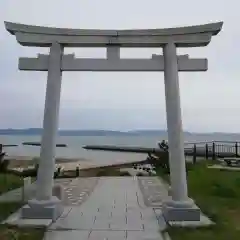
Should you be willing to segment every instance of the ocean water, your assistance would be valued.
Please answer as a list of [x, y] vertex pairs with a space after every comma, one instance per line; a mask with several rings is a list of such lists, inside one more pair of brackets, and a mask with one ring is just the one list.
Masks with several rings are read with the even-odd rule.
[[[156, 147], [158, 142], [166, 138], [167, 137], [147, 136], [119, 136], [115, 137], [111, 136], [59, 136], [57, 142], [58, 143], [68, 144], [68, 148], [56, 148], [56, 157], [79, 158], [83, 158], [88, 159], [95, 162], [108, 163], [117, 162], [123, 159], [128, 161], [140, 160], [144, 160], [147, 156], [144, 154], [122, 153], [114, 152], [92, 151], [83, 149], [82, 146], [90, 144], [99, 145], [109, 144], [110, 145], [132, 146], [151, 147]], [[0, 135], [0, 143], [5, 144], [18, 144], [18, 147], [11, 147], [5, 148], [5, 150], [9, 156], [39, 156], [40, 152], [40, 147], [34, 146], [23, 146], [21, 142], [38, 142], [41, 140], [41, 136], [27, 136]], [[227, 140], [236, 141], [237, 136], [233, 135], [216, 135], [212, 134], [206, 135], [200, 135], [189, 135], [185, 137], [185, 142], [193, 142], [210, 141], [217, 140], [222, 141]]]

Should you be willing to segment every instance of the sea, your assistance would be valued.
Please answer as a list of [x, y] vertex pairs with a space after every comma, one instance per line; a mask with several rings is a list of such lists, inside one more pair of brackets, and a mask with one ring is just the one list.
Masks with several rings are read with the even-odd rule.
[[[96, 151], [86, 150], [81, 147], [88, 145], [111, 145], [149, 147], [153, 148], [156, 147], [158, 142], [164, 139], [167, 140], [165, 136], [146, 136], [139, 136], [58, 136], [57, 143], [67, 144], [67, 148], [56, 148], [56, 157], [69, 158], [79, 158], [83, 159], [90, 160], [99, 164], [107, 164], [121, 161], [123, 159], [127, 161], [143, 160], [146, 158], [146, 154], [125, 153], [111, 152]], [[27, 156], [34, 157], [40, 155], [40, 147], [36, 146], [23, 146], [22, 143], [25, 142], [40, 142], [42, 136], [18, 135], [0, 135], [0, 143], [5, 144], [17, 144], [19, 147], [7, 147], [3, 150], [6, 151], [9, 156]], [[240, 141], [240, 135], [230, 134], [190, 134], [186, 135], [184, 141], [187, 143], [211, 141]]]

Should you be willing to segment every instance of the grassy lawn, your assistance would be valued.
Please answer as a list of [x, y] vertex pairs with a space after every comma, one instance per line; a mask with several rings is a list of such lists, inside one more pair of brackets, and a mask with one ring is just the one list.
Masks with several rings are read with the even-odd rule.
[[[12, 227], [5, 225], [0, 225], [0, 239], [3, 240], [31, 240], [29, 239], [39, 240], [43, 238], [44, 230], [45, 229], [36, 229], [22, 228]], [[5, 192], [22, 186], [23, 182], [22, 178], [12, 175], [5, 174], [0, 174], [0, 194], [4, 193]], [[0, 203], [0, 222], [4, 220], [10, 215], [19, 209], [22, 205], [22, 203], [18, 202], [20, 203]]]
[[42, 240], [44, 236], [44, 230], [42, 229], [22, 228], [12, 227], [9, 227], [2, 225], [0, 227], [0, 239], [3, 240]]
[[[217, 169], [206, 169], [207, 162], [195, 164], [188, 174], [188, 178], [189, 196], [194, 199], [196, 203], [206, 215], [210, 217], [217, 225], [206, 228], [190, 229], [174, 227], [169, 227], [168, 232], [173, 240], [198, 240], [202, 239], [207, 240], [213, 239], [220, 240], [240, 240], [240, 172], [234, 171], [225, 171]], [[162, 176], [162, 171], [157, 173]], [[165, 179], [168, 180], [168, 178], [165, 174]]]
[[12, 175], [8, 174], [1, 174], [0, 172], [0, 194], [1, 194], [8, 191], [21, 187], [23, 184], [23, 179], [17, 176]]

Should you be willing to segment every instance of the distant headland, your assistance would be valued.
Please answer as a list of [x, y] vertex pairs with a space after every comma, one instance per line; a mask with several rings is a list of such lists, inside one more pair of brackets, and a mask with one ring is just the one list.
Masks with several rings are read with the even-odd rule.
[[[63, 136], [167, 136], [167, 130], [160, 130], [156, 129], [150, 130], [145, 129], [126, 131], [103, 130], [97, 130], [99, 129], [93, 130], [94, 129], [86, 130], [79, 130], [75, 129], [77, 130], [60, 130], [58, 131], [58, 135]], [[42, 128], [36, 128], [18, 129], [11, 128], [7, 129], [0, 129], [0, 135], [41, 135], [42, 133]], [[205, 133], [198, 133], [185, 131], [183, 135], [213, 135], [211, 134], [218, 135], [224, 135], [228, 134], [232, 136], [235, 135], [240, 135], [239, 133], [223, 133], [219, 132]]]

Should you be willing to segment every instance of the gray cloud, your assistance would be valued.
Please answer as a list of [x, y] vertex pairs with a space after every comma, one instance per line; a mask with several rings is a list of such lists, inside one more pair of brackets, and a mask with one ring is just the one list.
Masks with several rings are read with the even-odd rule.
[[[47, 53], [49, 49], [29, 48], [19, 46], [14, 38], [7, 33], [3, 25], [4, 20], [36, 25], [79, 28], [100, 28], [104, 29], [119, 28], [160, 28], [178, 26], [201, 24], [223, 20], [224, 24], [223, 31], [217, 36], [213, 38], [211, 44], [206, 48], [184, 49], [177, 50], [179, 54], [188, 54], [192, 57], [207, 57], [209, 61], [209, 70], [205, 73], [180, 73], [181, 96], [184, 128], [193, 131], [223, 131], [240, 132], [239, 95], [240, 84], [239, 79], [239, 54], [238, 41], [240, 37], [240, 30], [235, 26], [240, 18], [238, 13], [239, 5], [235, 0], [212, 2], [203, 0], [198, 4], [190, 0], [161, 2], [157, 0], [147, 1], [134, 0], [130, 1], [124, 0], [118, 2], [109, 0], [101, 1], [75, 1], [72, 5], [67, 1], [62, 0], [42, 1], [24, 0], [26, 1], [2, 0], [0, 4], [0, 86], [1, 115], [0, 122], [0, 127], [41, 127], [46, 83], [46, 73], [32, 72], [20, 72], [17, 68], [18, 57], [34, 56], [38, 53]], [[109, 129], [164, 128], [166, 124], [163, 73], [64, 73], [62, 90], [60, 124], [60, 128], [98, 128]], [[162, 49], [122, 49], [121, 57], [148, 57], [155, 53], [160, 53]], [[106, 54], [104, 49], [65, 49], [66, 54], [74, 52], [77, 56], [90, 57], [102, 57]]]

